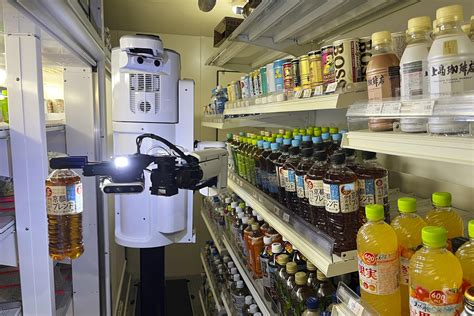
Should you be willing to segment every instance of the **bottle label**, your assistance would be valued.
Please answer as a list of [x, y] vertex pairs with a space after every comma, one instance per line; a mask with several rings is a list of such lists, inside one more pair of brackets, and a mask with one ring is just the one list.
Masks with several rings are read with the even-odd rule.
[[357, 211], [358, 207], [358, 200], [356, 188], [356, 182], [337, 185], [339, 184], [329, 184], [323, 183], [324, 194], [325, 196], [325, 207], [326, 211], [333, 213], [349, 213]]
[[367, 72], [368, 98], [370, 100], [379, 100], [383, 98], [396, 97], [400, 95], [400, 79], [399, 66], [392, 66], [382, 69], [377, 69], [374, 71]]
[[380, 204], [384, 205], [388, 203], [388, 178], [386, 175], [385, 177], [372, 179], [358, 179], [358, 183], [359, 199], [360, 206], [364, 206], [368, 204]]
[[70, 215], [82, 213], [83, 209], [82, 183], [74, 184], [60, 186], [46, 186], [47, 215]]
[[267, 172], [268, 190], [271, 193], [278, 193], [278, 186], [279, 186], [277, 174], [275, 173], [269, 173]]
[[323, 181], [321, 180], [314, 180], [306, 178], [305, 186], [306, 185], [308, 192], [309, 205], [320, 207], [325, 207], [325, 199]]
[[285, 188], [286, 187], [285, 178], [285, 169], [283, 169], [283, 167], [276, 166], [276, 173], [278, 174], [279, 180], [279, 185], [281, 188]]
[[268, 288], [271, 287], [271, 280], [268, 268], [269, 257], [260, 257], [260, 261], [262, 276], [262, 280], [263, 286]]
[[305, 188], [304, 175], [298, 175], [296, 176], [297, 190], [297, 194], [298, 198], [305, 198]]
[[443, 94], [462, 93], [470, 90], [474, 90], [474, 59], [472, 58], [464, 60], [460, 60], [459, 57], [453, 56], [455, 57], [444, 57], [442, 62], [430, 63], [428, 68], [429, 72], [430, 88], [430, 94]]
[[295, 192], [296, 190], [296, 180], [295, 171], [292, 169], [283, 169], [283, 172], [285, 180], [285, 190], [288, 192]]
[[260, 170], [261, 184], [263, 189], [266, 190], [268, 189], [268, 181], [267, 172], [261, 169]]
[[458, 315], [463, 306], [461, 306], [462, 294], [461, 289], [458, 288], [437, 290], [430, 291], [420, 286], [415, 287], [411, 286], [409, 290], [410, 292], [409, 296], [410, 302], [410, 315], [415, 316], [443, 316]]
[[[234, 307], [236, 311], [242, 311], [242, 309], [245, 304], [245, 297], [244, 295], [240, 295], [233, 293], [232, 294], [232, 298], [234, 305]], [[242, 313], [240, 312], [239, 315], [242, 315]]]
[[428, 79], [427, 62], [420, 60], [415, 62], [406, 63], [401, 65], [401, 74], [402, 78], [401, 85], [402, 96], [414, 96], [426, 94], [428, 91], [428, 87], [427, 83]]
[[258, 186], [262, 186], [261, 173], [261, 171], [259, 167], [257, 167], [255, 168], [256, 176], [255, 174], [256, 178], [256, 183]]
[[388, 295], [394, 293], [399, 287], [399, 257], [397, 252], [385, 254], [382, 253], [378, 254], [367, 252], [359, 252], [358, 256], [359, 276], [361, 289], [371, 294], [384, 295]]

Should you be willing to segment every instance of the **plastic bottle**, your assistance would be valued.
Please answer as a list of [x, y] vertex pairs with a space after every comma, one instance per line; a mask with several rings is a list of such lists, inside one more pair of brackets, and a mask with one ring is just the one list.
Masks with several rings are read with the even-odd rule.
[[259, 163], [261, 167], [261, 171], [262, 189], [265, 193], [269, 194], [269, 186], [267, 172], [265, 166], [266, 168], [266, 158], [273, 152], [270, 148], [270, 142], [266, 141], [263, 144], [264, 151], [261, 154], [259, 158]]
[[428, 64], [430, 83], [430, 94], [445, 94], [450, 95], [454, 93], [462, 93], [470, 90], [474, 90], [474, 73], [469, 71], [469, 65], [474, 62], [474, 47], [467, 35], [462, 32], [461, 25], [464, 19], [463, 12], [463, 7], [460, 5], [453, 5], [442, 7], [436, 10], [436, 26], [437, 32], [428, 55]]
[[[232, 239], [236, 245], [239, 245], [240, 241], [240, 237], [239, 232], [240, 234], [240, 228], [242, 225], [242, 220], [244, 216], [244, 214], [243, 212], [239, 212], [237, 211], [236, 216], [237, 214], [237, 218], [234, 220], [232, 230]], [[241, 208], [238, 207], [237, 210]]]
[[226, 143], [225, 141], [227, 151], [228, 153], [228, 167], [230, 171], [234, 171], [235, 169], [234, 155], [232, 150], [233, 138], [233, 134], [231, 133], [227, 133], [226, 136]]
[[319, 300], [321, 310], [324, 310], [331, 304], [332, 300], [332, 296], [335, 292], [336, 291], [333, 285], [322, 272], [318, 270], [316, 274], [317, 274], [318, 286], [316, 290], [316, 295]]
[[293, 289], [296, 285], [295, 280], [295, 275], [298, 271], [297, 263], [293, 262], [287, 262], [285, 269], [287, 274], [286, 278], [282, 283], [280, 297], [280, 301], [281, 311], [283, 315], [290, 314], [292, 301], [291, 300], [291, 294]]
[[[368, 64], [366, 73], [367, 77], [368, 93], [368, 97], [369, 101], [378, 101], [384, 98], [396, 97], [400, 96], [400, 85], [399, 60], [392, 48], [391, 41], [391, 33], [387, 31], [377, 32], [372, 34], [372, 55]], [[369, 118], [368, 124], [369, 130], [376, 131], [384, 131], [393, 129], [393, 119], [387, 119]]]
[[264, 288], [265, 288], [268, 292], [271, 287], [271, 280], [269, 272], [268, 267], [269, 262], [272, 257], [272, 238], [268, 236], [264, 236], [263, 240], [264, 244], [264, 247], [260, 255], [260, 261], [262, 276], [262, 283]]
[[292, 141], [292, 147], [289, 149], [290, 153], [290, 157], [288, 158], [283, 166], [283, 175], [285, 179], [286, 202], [286, 206], [292, 211], [296, 211], [298, 207], [298, 200], [296, 186], [296, 172], [297, 166], [301, 159], [299, 146], [300, 142], [296, 139]]
[[301, 315], [305, 308], [305, 304], [306, 300], [310, 297], [314, 297], [315, 295], [314, 291], [310, 289], [307, 285], [307, 276], [305, 272], [297, 272], [295, 275], [295, 281], [296, 285], [291, 294], [292, 302], [292, 315]]
[[249, 295], [245, 297], [245, 304], [243, 305], [241, 313], [245, 316], [249, 314], [247, 312], [249, 308], [253, 303], [254, 301], [252, 296], [250, 295]]
[[354, 172], [345, 167], [345, 158], [344, 154], [338, 152], [331, 157], [331, 165], [325, 174], [323, 180], [323, 185], [326, 204], [325, 206], [327, 219], [327, 228], [326, 232], [335, 239], [333, 249], [336, 254], [341, 254], [341, 252], [357, 249], [355, 241], [357, 233], [358, 224], [357, 223], [358, 217], [357, 212], [358, 208], [357, 183], [357, 178]]
[[281, 254], [282, 252], [282, 245], [279, 243], [272, 243], [271, 250], [272, 255], [271, 256], [269, 261], [268, 262], [268, 273], [270, 277], [270, 286], [269, 288], [265, 288], [264, 295], [267, 300], [272, 300], [276, 295], [276, 278], [277, 264], [276, 260], [277, 256]]
[[391, 224], [397, 235], [398, 244], [400, 259], [400, 286], [402, 315], [409, 315], [409, 292], [408, 288], [409, 278], [409, 268], [410, 260], [413, 255], [419, 248], [422, 244], [421, 235], [421, 231], [423, 227], [427, 226], [426, 222], [421, 217], [416, 214], [416, 199], [408, 197], [398, 198], [398, 208], [400, 215], [394, 218]]
[[255, 222], [254, 218], [249, 218], [247, 222], [247, 226], [244, 230], [243, 233], [243, 251], [246, 255], [246, 259], [247, 265], [251, 270], [250, 248], [251, 249], [250, 239], [250, 235], [252, 231], [252, 226]]
[[2, 97], [0, 105], [1, 105], [1, 112], [3, 119], [4, 122], [9, 123], [9, 118], [8, 99], [8, 94], [7, 89], [3, 89], [1, 95], [2, 93]]
[[83, 206], [82, 185], [80, 176], [73, 171], [68, 169], [57, 169], [52, 172], [46, 180], [46, 196], [48, 224], [49, 252], [50, 257], [55, 260], [62, 260], [68, 258], [75, 259], [82, 255], [84, 249], [82, 231], [82, 216]]
[[267, 236], [271, 238], [272, 240], [272, 242], [280, 242], [280, 244], [282, 240], [281, 236], [273, 227], [269, 226], [265, 232], [265, 236]]
[[354, 149], [348, 148], [343, 148], [342, 152], [343, 151], [344, 152], [346, 159], [346, 167], [357, 173], [356, 171], [359, 166], [360, 166], [356, 159], [356, 153]]
[[249, 295], [249, 291], [248, 290], [245, 286], [243, 281], [242, 280], [235, 282], [235, 287], [231, 292], [231, 294], [235, 310], [237, 311], [241, 311], [245, 303], [245, 297]]
[[249, 253], [249, 256], [254, 277], [257, 278], [261, 278], [262, 274], [260, 260], [260, 255], [264, 247], [264, 243], [263, 239], [264, 237], [260, 230], [259, 223], [254, 223], [256, 224], [252, 224], [252, 231], [250, 235], [249, 235], [251, 250]]
[[391, 226], [383, 221], [384, 217], [384, 210], [382, 205], [378, 204], [370, 204], [366, 206], [366, 215], [368, 222], [361, 227], [357, 235], [357, 246], [361, 297], [382, 315], [401, 315], [401, 302], [399, 284], [399, 258], [397, 238], [395, 231]]
[[239, 159], [239, 169], [240, 173], [239, 174], [242, 178], [247, 179], [247, 170], [246, 165], [247, 167], [246, 158], [246, 151], [248, 147], [248, 138], [246, 137], [241, 137], [240, 140], [240, 144], [237, 151]]
[[460, 316], [474, 316], [474, 287], [471, 287], [467, 289], [464, 294], [464, 309]]
[[470, 220], [468, 224], [468, 233], [470, 240], [462, 245], [456, 252], [456, 256], [459, 260], [461, 264], [463, 271], [463, 283], [462, 287], [463, 291], [474, 285], [474, 220]]
[[298, 248], [293, 245], [292, 248], [292, 252], [290, 256], [290, 261], [294, 262], [296, 263], [298, 267], [298, 271], [305, 271], [307, 263], [307, 261], [305, 257], [299, 252]]
[[311, 147], [303, 148], [301, 152], [301, 160], [297, 166], [296, 173], [297, 196], [299, 200], [299, 207], [297, 207], [298, 215], [302, 217], [306, 222], [311, 222], [311, 214], [309, 200], [309, 194], [308, 187], [305, 183], [305, 179], [309, 170], [312, 166], [314, 161], [312, 156], [313, 152], [312, 144]]
[[278, 175], [279, 183], [279, 195], [278, 199], [281, 204], [286, 206], [286, 186], [284, 173], [283, 168], [283, 166], [286, 161], [289, 157], [289, 149], [291, 145], [291, 141], [288, 137], [283, 140], [283, 146], [280, 148], [281, 154], [276, 160], [277, 161], [273, 161], [275, 165], [275, 169]]
[[263, 150], [263, 145], [264, 141], [263, 140], [259, 140], [258, 139], [257, 144], [258, 149], [254, 151], [255, 169], [255, 175], [256, 179], [255, 183], [258, 188], [261, 189], [262, 189], [262, 183], [261, 168], [262, 168], [260, 164], [259, 158], [264, 149]]
[[451, 202], [452, 198], [450, 193], [446, 192], [434, 192], [432, 195], [432, 199], [433, 209], [429, 211], [426, 215], [425, 219], [428, 225], [435, 226], [440, 226], [444, 227], [447, 231], [448, 237], [448, 249], [451, 249], [451, 239], [464, 236], [464, 224], [462, 219], [452, 206]]
[[311, 262], [307, 261], [306, 267], [307, 279], [307, 285], [316, 292], [319, 285], [319, 282], [317, 278], [317, 268]]
[[319, 316], [320, 314], [320, 305], [318, 299], [314, 297], [311, 297], [306, 300], [306, 309], [302, 314], [302, 316]]
[[276, 257], [276, 262], [277, 264], [275, 274], [275, 286], [274, 295], [272, 299], [272, 303], [273, 309], [276, 313], [279, 309], [281, 311], [284, 307], [285, 302], [283, 298], [284, 298], [286, 286], [286, 281], [289, 276], [285, 266], [289, 263], [289, 257], [285, 254], [281, 254]]
[[255, 152], [258, 151], [257, 140], [253, 138], [249, 140], [249, 146], [247, 152], [247, 178], [249, 182], [253, 185], [256, 185], [256, 175], [255, 164], [256, 166], [255, 157]]
[[447, 241], [447, 231], [443, 227], [427, 226], [422, 229], [422, 235], [423, 247], [415, 253], [410, 261], [410, 276], [409, 280], [410, 300], [410, 315], [457, 315], [461, 312], [462, 293], [461, 295], [462, 273], [462, 268], [458, 260], [451, 252], [446, 249]]
[[342, 134], [336, 133], [335, 134], [331, 134], [332, 141], [331, 142], [326, 149], [328, 156], [331, 156], [335, 151], [340, 150], [340, 147], [342, 139]]
[[365, 151], [362, 152], [363, 162], [355, 171], [358, 179], [359, 207], [359, 225], [362, 226], [366, 221], [365, 216], [365, 206], [369, 204], [379, 204], [384, 205], [385, 215], [385, 221], [390, 224], [390, 214], [388, 198], [388, 170], [377, 163], [376, 153]]
[[259, 310], [257, 304], [251, 304], [247, 309], [243, 315], [253, 315], [258, 312], [259, 312]]
[[272, 198], [276, 199], [278, 198], [279, 188], [278, 176], [275, 169], [275, 165], [273, 161], [277, 159], [281, 154], [279, 150], [279, 146], [278, 143], [271, 143], [271, 152], [266, 159], [265, 164], [265, 168], [267, 177], [268, 189], [268, 193]]
[[305, 189], [308, 193], [308, 200], [310, 207], [310, 215], [311, 213], [310, 221], [313, 225], [324, 232], [326, 232], [327, 217], [325, 207], [325, 198], [323, 184], [323, 179], [326, 172], [329, 167], [327, 163], [327, 156], [325, 150], [314, 152], [313, 157], [315, 161], [311, 168], [309, 169], [305, 179]]
[[302, 138], [301, 146], [302, 150], [304, 148], [311, 148], [313, 144], [312, 140], [310, 135], [304, 135]]

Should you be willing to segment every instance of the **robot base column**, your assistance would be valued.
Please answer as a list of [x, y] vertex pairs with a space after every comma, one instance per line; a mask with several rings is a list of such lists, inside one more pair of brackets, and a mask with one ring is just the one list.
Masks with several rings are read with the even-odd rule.
[[165, 316], [165, 266], [165, 247], [157, 247], [153, 248], [141, 248], [140, 251], [140, 316]]

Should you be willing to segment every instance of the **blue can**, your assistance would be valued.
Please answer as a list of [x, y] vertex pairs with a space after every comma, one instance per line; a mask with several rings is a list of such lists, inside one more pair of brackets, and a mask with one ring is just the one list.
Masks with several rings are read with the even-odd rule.
[[275, 85], [275, 91], [278, 92], [283, 91], [284, 89], [283, 67], [283, 64], [288, 61], [283, 59], [282, 60], [278, 60], [274, 61], [273, 65], [274, 71], [275, 81], [274, 79]]

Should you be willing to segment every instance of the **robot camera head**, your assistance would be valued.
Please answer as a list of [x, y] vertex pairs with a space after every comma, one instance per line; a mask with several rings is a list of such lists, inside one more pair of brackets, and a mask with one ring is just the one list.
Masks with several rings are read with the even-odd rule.
[[120, 50], [124, 53], [123, 56], [124, 61], [121, 68], [121, 72], [137, 72], [156, 73], [161, 72], [164, 64], [167, 62], [166, 53], [163, 47], [163, 44], [159, 36], [151, 35], [138, 34], [136, 35], [125, 35], [120, 38]]

